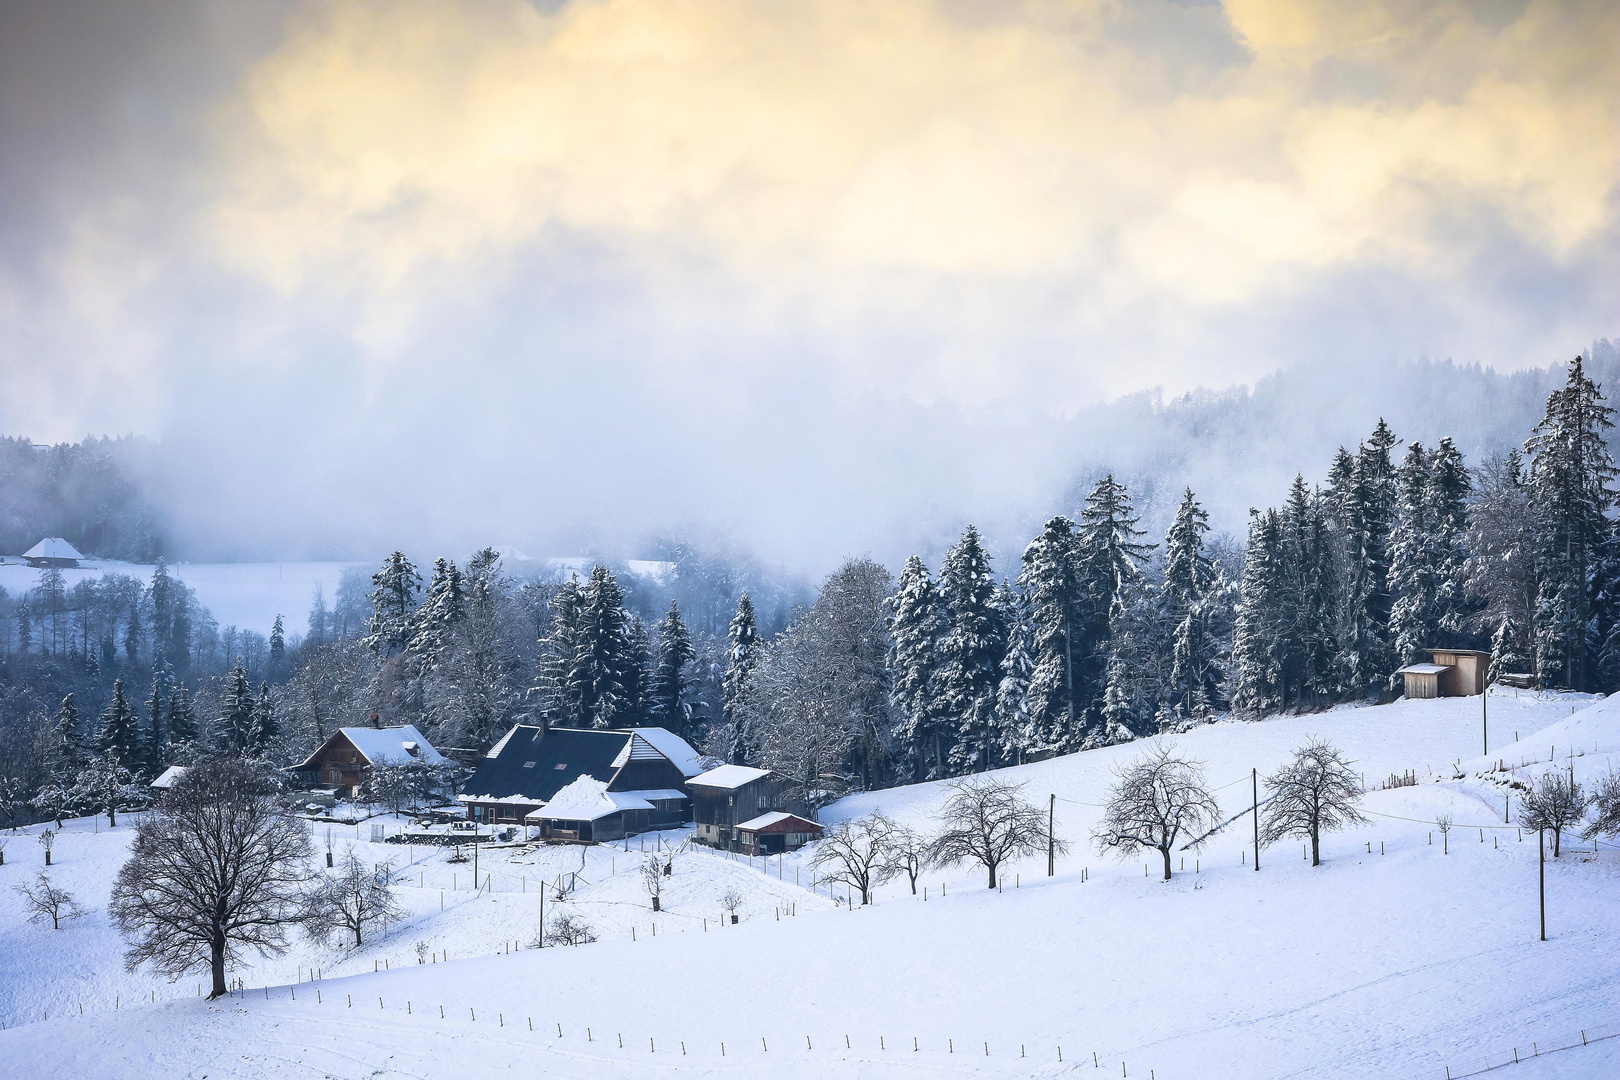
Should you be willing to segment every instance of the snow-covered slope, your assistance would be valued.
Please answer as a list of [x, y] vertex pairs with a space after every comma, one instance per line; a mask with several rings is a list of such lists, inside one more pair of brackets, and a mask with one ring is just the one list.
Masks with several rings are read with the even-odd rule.
[[[61, 933], [17, 925], [14, 899], [0, 897], [0, 1008], [12, 1029], [0, 1034], [0, 1071], [107, 1077], [418, 1076], [1053, 1076], [1070, 1073], [1182, 1078], [1459, 1076], [1484, 1062], [1617, 1030], [1620, 972], [1610, 959], [1620, 941], [1620, 891], [1615, 852], [1569, 854], [1547, 870], [1549, 942], [1537, 941], [1536, 849], [1490, 809], [1497, 790], [1452, 768], [1478, 749], [1478, 699], [1416, 702], [1256, 724], [1216, 724], [1180, 738], [1181, 747], [1205, 760], [1229, 810], [1246, 801], [1250, 767], [1267, 772], [1309, 733], [1330, 737], [1367, 765], [1368, 779], [1414, 768], [1423, 783], [1368, 794], [1372, 826], [1330, 837], [1314, 870], [1287, 843], [1266, 851], [1258, 874], [1241, 854], [1246, 822], [1219, 836], [1169, 884], [1144, 875], [1141, 863], [1105, 864], [1082, 843], [1112, 767], [1140, 750], [1125, 746], [1010, 770], [1036, 800], [1059, 795], [1059, 829], [1076, 847], [1049, 879], [1042, 858], [1009, 869], [1003, 892], [986, 892], [979, 871], [929, 872], [926, 900], [891, 882], [873, 907], [850, 911], [793, 885], [804, 856], [754, 865], [705, 853], [682, 856], [658, 929], [632, 868], [639, 851], [591, 850], [577, 900], [604, 940], [574, 949], [503, 951], [501, 939], [529, 941], [538, 913], [533, 881], [579, 867], [579, 849], [555, 849], [492, 863], [496, 893], [478, 898], [448, 890], [441, 915], [437, 884], [471, 871], [424, 855], [417, 889], [402, 889], [414, 919], [356, 954], [300, 952], [247, 972], [243, 998], [209, 1004], [158, 983], [156, 1005], [74, 1004], [75, 980], [144, 979], [117, 973], [115, 940], [95, 915]], [[1492, 727], [1528, 746], [1533, 731], [1569, 721], [1570, 697], [1492, 697]], [[92, 884], [110, 876], [119, 843], [101, 833], [63, 838], [63, 880], [100, 908]], [[1620, 1038], [1517, 1065], [1510, 1078], [1620, 1075]], [[938, 784], [847, 799], [829, 818], [879, 807], [926, 825]], [[718, 894], [734, 884], [751, 890], [741, 927], [717, 927]], [[34, 870], [37, 844], [13, 840], [0, 886]], [[424, 938], [450, 962], [417, 966], [412, 945]], [[1445, 852], [1430, 823], [1443, 810], [1457, 820]], [[321, 983], [297, 982], [312, 961], [325, 969]]]

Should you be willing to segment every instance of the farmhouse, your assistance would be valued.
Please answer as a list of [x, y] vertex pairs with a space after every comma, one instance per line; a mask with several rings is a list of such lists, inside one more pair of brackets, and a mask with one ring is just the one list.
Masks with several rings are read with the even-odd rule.
[[1412, 664], [1395, 672], [1403, 676], [1405, 697], [1417, 699], [1456, 696], [1471, 696], [1483, 693], [1486, 687], [1486, 676], [1491, 656], [1490, 652], [1462, 649], [1429, 650], [1433, 662]]
[[746, 855], [770, 855], [796, 850], [807, 843], [821, 838], [825, 831], [823, 826], [806, 818], [781, 811], [771, 811], [736, 826], [739, 850]]
[[780, 775], [769, 770], [729, 764], [716, 768], [690, 779], [687, 786], [692, 795], [695, 838], [710, 845], [741, 852], [740, 825], [755, 825], [758, 817], [771, 811], [782, 811], [803, 816], [808, 809], [797, 788]]
[[[529, 824], [538, 826], [545, 838], [593, 841], [615, 839], [650, 829], [677, 826], [690, 819], [685, 782], [703, 771], [702, 757], [684, 740], [663, 728], [608, 730], [556, 728], [543, 724], [515, 726], [490, 750], [457, 797], [467, 808], [469, 818], [487, 824]], [[551, 806], [567, 790], [563, 803]]]
[[448, 761], [412, 725], [387, 728], [345, 727], [337, 730], [305, 761], [294, 767], [294, 771], [313, 775], [314, 782], [331, 788], [347, 788], [351, 797], [359, 790], [369, 769], [387, 765], [449, 765]]
[[76, 568], [84, 557], [65, 539], [57, 537], [42, 539], [21, 556], [31, 567], [42, 568], [54, 567], [63, 568]]

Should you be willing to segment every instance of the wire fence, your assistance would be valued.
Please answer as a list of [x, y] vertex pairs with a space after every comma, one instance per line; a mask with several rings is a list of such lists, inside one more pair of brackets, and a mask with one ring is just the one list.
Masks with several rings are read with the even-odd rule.
[[1525, 1044], [1478, 1055], [1471, 1060], [1465, 1058], [1456, 1062], [1437, 1065], [1418, 1073], [1407, 1074], [1411, 1080], [1461, 1080], [1513, 1067], [1538, 1058], [1582, 1049], [1597, 1044], [1620, 1038], [1620, 1025], [1604, 1025], [1603, 1027], [1586, 1029], [1571, 1034], [1567, 1033], [1544, 1041], [1531, 1041]]

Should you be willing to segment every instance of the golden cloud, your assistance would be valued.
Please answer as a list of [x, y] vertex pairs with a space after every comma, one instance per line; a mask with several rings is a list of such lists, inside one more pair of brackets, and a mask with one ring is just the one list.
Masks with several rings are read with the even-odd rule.
[[809, 4], [747, 0], [586, 0], [546, 14], [518, 0], [479, 3], [311, 5], [292, 18], [284, 45], [252, 70], [230, 114], [230, 181], [212, 216], [213, 234], [234, 264], [290, 292], [312, 287], [386, 292], [415, 275], [487, 264], [553, 230], [584, 234], [653, 264], [671, 254], [699, 256], [768, 291], [825, 296], [830, 304], [884, 305], [893, 281], [1092, 283], [1082, 320], [1163, 292], [1197, 305], [1249, 301], [1315, 270], [1369, 259], [1441, 276], [1459, 254], [1450, 216], [1485, 208], [1555, 258], [1611, 228], [1620, 155], [1614, 56], [1620, 55], [1620, 23], [1609, 6], [1535, 2], [1498, 26], [1471, 4], [1229, 1], [1212, 37], [1239, 43], [1248, 56], [1194, 71], [1117, 32], [1131, 11], [1113, 3], [1032, 3], [968, 20], [956, 5], [910, 0], [824, 0]]

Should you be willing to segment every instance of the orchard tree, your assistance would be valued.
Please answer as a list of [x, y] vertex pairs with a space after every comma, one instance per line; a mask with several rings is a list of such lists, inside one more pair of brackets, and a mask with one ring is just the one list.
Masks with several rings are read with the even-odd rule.
[[845, 819], [827, 831], [816, 848], [812, 863], [822, 879], [846, 884], [859, 892], [863, 905], [870, 903], [873, 889], [890, 879], [894, 872], [890, 863], [890, 840], [896, 825], [880, 812], [855, 820]]
[[53, 884], [42, 870], [37, 875], [34, 882], [13, 886], [14, 890], [23, 898], [24, 908], [30, 913], [29, 922], [35, 922], [50, 918], [53, 930], [60, 930], [62, 922], [82, 917], [86, 912], [75, 900], [71, 893]]
[[345, 941], [352, 935], [354, 947], [364, 944], [364, 935], [379, 927], [385, 930], [388, 923], [402, 918], [405, 912], [390, 889], [391, 865], [386, 861], [370, 866], [358, 857], [351, 846], [345, 860], [332, 872], [319, 874], [311, 887], [305, 892], [299, 920], [310, 937], [327, 945]]
[[996, 889], [998, 869], [1005, 861], [1046, 851], [1049, 844], [1059, 852], [1068, 850], [1066, 843], [1049, 835], [1046, 815], [1022, 797], [1023, 786], [986, 776], [953, 780], [946, 786], [952, 793], [940, 812], [941, 832], [934, 838], [928, 860], [943, 867], [972, 862], [984, 867], [988, 875], [988, 888]]
[[1292, 759], [1265, 779], [1270, 798], [1262, 819], [1261, 841], [1268, 846], [1286, 837], [1308, 837], [1311, 844], [1312, 866], [1320, 866], [1320, 836], [1323, 831], [1331, 831], [1369, 821], [1359, 810], [1361, 791], [1359, 778], [1336, 748], [1322, 740], [1312, 739], [1296, 751]]
[[1565, 772], [1554, 769], [1545, 773], [1520, 800], [1520, 824], [1527, 829], [1552, 831], [1554, 836], [1554, 858], [1560, 857], [1561, 849], [1561, 834], [1582, 822], [1591, 800], [1579, 782], [1574, 780]]
[[1163, 880], [1172, 879], [1172, 849], [1180, 838], [1201, 832], [1217, 820], [1220, 809], [1206, 785], [1201, 763], [1180, 756], [1172, 744], [1165, 741], [1149, 747], [1135, 762], [1116, 770], [1116, 782], [1108, 795], [1103, 818], [1092, 834], [1100, 852], [1113, 851], [1123, 860], [1145, 849], [1157, 850], [1163, 858]]
[[295, 920], [308, 873], [309, 841], [305, 824], [290, 812], [282, 788], [271, 772], [237, 757], [212, 757], [196, 763], [164, 794], [157, 807], [138, 824], [130, 856], [116, 877], [109, 912], [129, 944], [125, 965], [131, 970], [146, 962], [171, 979], [200, 968], [211, 971], [211, 999], [226, 994], [225, 969], [248, 948], [271, 957], [286, 950], [286, 927]]

